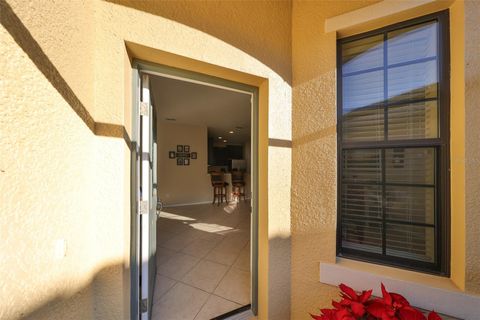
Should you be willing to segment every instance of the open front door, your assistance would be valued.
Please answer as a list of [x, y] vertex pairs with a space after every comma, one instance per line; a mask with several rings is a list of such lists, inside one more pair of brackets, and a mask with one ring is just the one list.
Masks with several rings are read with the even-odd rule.
[[151, 310], [153, 298], [153, 289], [155, 281], [156, 267], [156, 213], [157, 195], [156, 188], [157, 184], [156, 173], [156, 124], [154, 112], [151, 102], [149, 83], [149, 76], [146, 74], [140, 74], [141, 84], [141, 92], [139, 106], [140, 123], [139, 124], [139, 150], [140, 154], [139, 177], [139, 196], [138, 211], [140, 214], [140, 276], [140, 297], [139, 308], [141, 320], [149, 320], [151, 316]]

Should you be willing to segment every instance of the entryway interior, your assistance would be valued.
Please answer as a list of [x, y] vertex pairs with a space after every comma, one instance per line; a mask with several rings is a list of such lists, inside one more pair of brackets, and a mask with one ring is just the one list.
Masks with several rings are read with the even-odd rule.
[[157, 195], [164, 208], [158, 213], [157, 228], [157, 270], [154, 290], [152, 320], [189, 320], [212, 319], [251, 304], [251, 190], [251, 136], [252, 100], [250, 94], [219, 87], [157, 75], [150, 78], [151, 97], [157, 120]]

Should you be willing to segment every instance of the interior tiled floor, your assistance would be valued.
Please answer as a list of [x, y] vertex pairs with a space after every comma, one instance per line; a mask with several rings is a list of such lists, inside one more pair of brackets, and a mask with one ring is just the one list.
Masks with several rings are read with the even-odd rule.
[[152, 320], [207, 320], [250, 303], [250, 207], [248, 201], [219, 206], [208, 204], [166, 208], [162, 211], [157, 223], [157, 274], [154, 295]]

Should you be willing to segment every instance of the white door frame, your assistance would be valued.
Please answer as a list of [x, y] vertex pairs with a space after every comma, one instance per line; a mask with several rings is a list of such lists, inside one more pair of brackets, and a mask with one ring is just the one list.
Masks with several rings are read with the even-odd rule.
[[133, 71], [132, 78], [133, 88], [132, 129], [132, 161], [132, 191], [132, 204], [131, 251], [131, 315], [132, 320], [138, 320], [140, 312], [140, 298], [144, 293], [139, 292], [140, 281], [139, 272], [143, 264], [140, 264], [140, 247], [139, 231], [140, 223], [138, 216], [136, 203], [140, 197], [136, 192], [136, 183], [138, 176], [136, 170], [139, 170], [139, 156], [135, 156], [138, 150], [140, 116], [139, 114], [140, 74], [155, 75], [223, 89], [251, 95], [251, 154], [252, 160], [251, 171], [251, 201], [252, 205], [250, 262], [251, 274], [251, 310], [255, 316], [258, 312], [258, 218], [259, 214], [258, 203], [259, 170], [258, 161], [259, 119], [259, 89], [249, 85], [191, 71], [143, 61], [135, 60], [133, 64]]
[[[255, 316], [258, 312], [258, 229], [259, 214], [258, 199], [259, 177], [258, 154], [259, 132], [259, 88], [245, 84], [191, 71], [158, 64], [135, 60], [133, 63], [133, 72], [132, 76], [133, 88], [133, 94], [132, 131], [134, 136], [132, 138], [133, 154], [137, 151], [139, 138], [136, 134], [138, 127], [139, 93], [140, 73], [160, 76], [204, 85], [247, 94], [251, 95], [251, 155], [252, 159], [251, 172], [251, 200], [252, 208], [251, 233], [251, 309]], [[139, 245], [138, 224], [136, 209], [136, 202], [138, 197], [135, 198], [135, 190], [132, 190], [132, 210], [131, 247], [131, 308], [132, 320], [137, 320], [139, 312], [139, 296], [138, 292], [139, 280]], [[137, 170], [134, 166], [132, 161], [132, 171]], [[133, 172], [132, 179], [138, 179]]]

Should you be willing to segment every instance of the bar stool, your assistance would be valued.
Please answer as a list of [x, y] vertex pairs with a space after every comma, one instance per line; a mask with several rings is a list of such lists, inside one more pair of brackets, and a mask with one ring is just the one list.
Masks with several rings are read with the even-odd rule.
[[237, 200], [238, 202], [239, 200], [240, 202], [242, 195], [245, 202], [246, 201], [245, 194], [245, 184], [244, 180], [243, 173], [239, 171], [232, 171], [231, 175], [232, 179], [232, 193]]
[[211, 181], [213, 189], [213, 200], [212, 204], [216, 204], [215, 203], [216, 200], [219, 206], [221, 201], [223, 204], [224, 199], [226, 203], [227, 202], [226, 193], [226, 188], [229, 184], [224, 181], [224, 177], [223, 173], [219, 172], [212, 172], [210, 173], [211, 177]]

